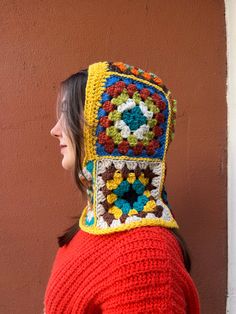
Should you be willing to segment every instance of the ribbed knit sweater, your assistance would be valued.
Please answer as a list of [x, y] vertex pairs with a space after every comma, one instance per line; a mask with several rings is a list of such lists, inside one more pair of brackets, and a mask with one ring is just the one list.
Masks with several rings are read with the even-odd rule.
[[170, 231], [162, 227], [141, 227], [121, 232], [105, 235], [93, 235], [80, 230], [69, 244], [59, 249], [55, 260], [45, 296], [45, 314], [134, 314], [140, 313], [183, 314], [200, 314], [197, 290], [191, 278], [184, 266], [181, 250], [177, 241]]

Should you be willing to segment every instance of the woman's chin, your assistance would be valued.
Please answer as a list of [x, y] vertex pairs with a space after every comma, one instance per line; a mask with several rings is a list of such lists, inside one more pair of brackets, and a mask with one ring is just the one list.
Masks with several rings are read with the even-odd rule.
[[62, 167], [66, 170], [73, 170], [74, 168], [74, 162], [70, 160], [65, 160], [67, 159], [63, 158], [62, 163]]

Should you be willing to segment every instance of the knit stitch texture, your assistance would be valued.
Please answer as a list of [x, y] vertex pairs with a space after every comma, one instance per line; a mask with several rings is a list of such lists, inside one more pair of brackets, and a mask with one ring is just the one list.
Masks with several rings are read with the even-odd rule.
[[199, 314], [199, 303], [197, 291], [191, 278], [184, 267], [181, 250], [176, 240], [169, 230], [162, 227], [142, 227], [131, 230], [100, 236], [90, 234], [80, 230], [69, 244], [59, 249], [47, 288], [45, 302], [45, 314], [147, 314]]

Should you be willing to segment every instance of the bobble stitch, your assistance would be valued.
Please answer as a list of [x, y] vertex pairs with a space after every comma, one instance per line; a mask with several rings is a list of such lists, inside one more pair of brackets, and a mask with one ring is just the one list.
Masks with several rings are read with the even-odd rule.
[[106, 112], [103, 108], [99, 108], [98, 113], [98, 118], [100, 119], [102, 117], [106, 116]]
[[150, 91], [146, 88], [144, 88], [140, 91], [140, 95], [144, 101], [145, 100], [146, 100], [149, 95], [150, 95]]
[[151, 97], [156, 104], [157, 106], [161, 100], [162, 100], [160, 96], [156, 93], [155, 93], [151, 95]]
[[123, 141], [118, 145], [118, 149], [120, 153], [124, 155], [127, 154], [127, 153], [129, 149], [129, 143], [127, 141]]
[[103, 109], [107, 112], [111, 112], [114, 108], [114, 106], [110, 101], [106, 101], [103, 105]]
[[141, 100], [141, 98], [138, 92], [136, 92], [132, 95], [134, 96], [132, 97], [136, 104], [139, 104]]
[[130, 212], [131, 207], [129, 203], [125, 200], [121, 199], [119, 199], [115, 202], [115, 206], [116, 206], [121, 209], [124, 214], [128, 214], [129, 210]]
[[115, 111], [109, 113], [108, 118], [112, 121], [116, 121], [121, 119], [121, 113], [115, 110]]
[[115, 206], [111, 207], [108, 211], [109, 213], [114, 215], [115, 219], [119, 219], [121, 216], [123, 214], [121, 209]]
[[149, 139], [146, 137], [144, 137], [142, 143], [143, 141], [144, 146], [147, 146], [149, 143]]
[[128, 181], [122, 181], [119, 185], [114, 191], [114, 193], [121, 197], [125, 194], [124, 193], [128, 192], [130, 188], [130, 185]]
[[103, 116], [105, 117], [101, 117], [100, 120], [100, 125], [106, 128], [108, 128], [111, 124], [112, 123], [107, 116]]
[[121, 143], [123, 139], [120, 133], [116, 133], [113, 137], [113, 140], [116, 145], [117, 145]]
[[114, 126], [110, 126], [112, 127], [108, 127], [106, 130], [106, 133], [107, 135], [112, 137], [116, 135], [117, 131], [115, 127]]
[[143, 211], [147, 212], [154, 211], [154, 210], [156, 207], [156, 202], [153, 200], [150, 201], [149, 200], [145, 206], [144, 205]]
[[133, 188], [136, 192], [136, 193], [140, 195], [143, 194], [143, 193], [145, 189], [145, 187], [137, 178], [133, 184]]
[[127, 110], [130, 110], [136, 106], [136, 104], [134, 100], [129, 98], [128, 98], [126, 102], [119, 105], [118, 109], [117, 110], [122, 113], [123, 112]]
[[120, 133], [122, 137], [123, 138], [128, 138], [128, 136], [129, 136], [131, 132], [129, 126], [125, 125], [121, 131], [121, 133]]
[[127, 139], [131, 147], [132, 147], [136, 146], [138, 141], [137, 142], [137, 138], [133, 135], [129, 135]]
[[148, 198], [144, 195], [140, 196], [139, 196], [137, 201], [133, 204], [134, 208], [139, 212], [142, 211], [148, 200]]
[[116, 170], [114, 174], [114, 181], [119, 184], [123, 181], [122, 174], [119, 170]]
[[108, 180], [106, 183], [106, 187], [110, 190], [114, 190], [120, 185], [117, 183], [113, 180]]
[[128, 216], [132, 216], [133, 215], [138, 214], [138, 211], [134, 209], [131, 209], [128, 214]]
[[143, 148], [143, 144], [140, 142], [138, 142], [136, 146], [133, 147], [133, 151], [135, 155], [140, 155], [142, 152]]
[[110, 100], [110, 95], [106, 93], [103, 93], [102, 98], [102, 102], [104, 102]]
[[152, 155], [155, 154], [155, 145], [154, 147], [153, 143], [151, 143], [147, 145], [146, 150], [148, 155]]
[[107, 201], [109, 204], [113, 204], [117, 199], [117, 194], [116, 196], [113, 192], [111, 195], [110, 193], [107, 197]]
[[131, 184], [133, 184], [136, 179], [136, 177], [135, 173], [131, 172], [128, 174], [127, 181]]
[[[148, 124], [150, 128], [152, 128], [157, 124], [157, 120], [156, 119], [152, 119], [148, 121]], [[155, 135], [155, 132], [154, 133]]]
[[145, 196], [149, 198], [151, 195], [150, 191], [148, 190], [147, 189], [144, 193]]
[[129, 84], [127, 88], [128, 93], [129, 97], [132, 97], [133, 95], [137, 90], [137, 88], [135, 84]]
[[163, 123], [165, 121], [165, 117], [164, 114], [160, 113], [157, 113], [155, 116], [158, 122]]
[[162, 127], [161, 129], [159, 126], [155, 126], [153, 129], [153, 131], [155, 135], [156, 137], [157, 135], [157, 137], [162, 135], [163, 133]]
[[165, 110], [166, 106], [165, 102], [163, 101], [161, 101], [158, 103], [158, 107], [161, 111]]
[[149, 180], [149, 178], [145, 178], [144, 173], [141, 173], [138, 179], [139, 179], [140, 182], [145, 186], [148, 184]]
[[111, 153], [113, 152], [114, 148], [114, 143], [112, 139], [109, 139], [104, 145], [106, 152]]
[[150, 131], [146, 133], [146, 136], [148, 140], [152, 140], [154, 136], [154, 133], [151, 131]]

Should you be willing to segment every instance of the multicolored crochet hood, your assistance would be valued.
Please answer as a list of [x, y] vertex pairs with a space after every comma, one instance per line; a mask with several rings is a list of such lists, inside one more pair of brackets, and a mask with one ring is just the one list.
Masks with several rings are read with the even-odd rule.
[[176, 229], [178, 226], [168, 206], [164, 189], [166, 152], [173, 137], [176, 111], [176, 101], [171, 98], [170, 92], [163, 84], [161, 79], [152, 73], [145, 72], [138, 68], [119, 62], [100, 62], [88, 66], [88, 79], [86, 89], [86, 98], [84, 114], [86, 122], [84, 126], [85, 146], [85, 157], [83, 163], [83, 174], [91, 184], [87, 191], [88, 197], [88, 204], [84, 209], [80, 221], [81, 230], [94, 234], [105, 234], [129, 229], [141, 226], [162, 226]]

